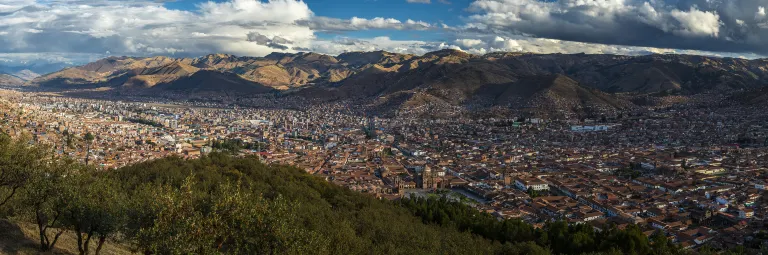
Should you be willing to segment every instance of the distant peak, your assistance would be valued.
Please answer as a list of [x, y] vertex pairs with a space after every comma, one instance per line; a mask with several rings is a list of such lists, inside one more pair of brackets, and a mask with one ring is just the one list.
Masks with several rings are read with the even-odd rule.
[[231, 58], [236, 57], [233, 55], [221, 53], [216, 53], [214, 54], [209, 54], [201, 58], [208, 59], [216, 59]]
[[464, 58], [468, 58], [472, 56], [472, 55], [463, 51], [458, 50], [454, 49], [444, 49], [436, 51], [425, 54], [425, 57], [432, 56], [445, 57], [450, 56], [454, 56]]

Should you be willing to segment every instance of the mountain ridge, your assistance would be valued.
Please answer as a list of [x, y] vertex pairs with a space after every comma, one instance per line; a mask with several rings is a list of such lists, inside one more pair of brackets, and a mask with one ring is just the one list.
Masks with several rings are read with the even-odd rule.
[[[245, 95], [280, 91], [287, 96], [297, 96], [319, 101], [349, 100], [366, 101], [380, 100], [379, 105], [387, 105], [397, 110], [417, 103], [464, 107], [471, 105], [517, 108], [543, 100], [570, 102], [567, 112], [581, 113], [588, 108], [621, 109], [633, 106], [630, 102], [619, 97], [615, 93], [653, 94], [660, 93], [696, 94], [712, 90], [751, 90], [768, 86], [768, 59], [752, 60], [689, 55], [660, 54], [636, 56], [601, 54], [541, 54], [510, 52], [498, 52], [476, 55], [456, 50], [446, 49], [427, 53], [421, 56], [380, 51], [366, 52], [348, 52], [333, 56], [309, 52], [289, 53], [272, 53], [264, 57], [242, 57], [226, 54], [211, 54], [197, 58], [143, 57], [111, 57], [41, 76], [27, 83], [31, 86], [73, 88], [113, 87], [117, 89], [165, 91], [183, 91], [186, 83], [190, 92], [229, 91], [239, 95]], [[508, 88], [504, 90], [519, 98], [488, 99], [487, 92], [493, 86], [553, 86], [548, 94], [518, 94], [525, 88]]]
[[7, 86], [18, 86], [22, 85], [27, 82], [30, 81], [39, 76], [38, 74], [30, 70], [26, 69], [21, 70], [14, 72], [10, 72], [4, 71], [0, 68], [0, 85]]

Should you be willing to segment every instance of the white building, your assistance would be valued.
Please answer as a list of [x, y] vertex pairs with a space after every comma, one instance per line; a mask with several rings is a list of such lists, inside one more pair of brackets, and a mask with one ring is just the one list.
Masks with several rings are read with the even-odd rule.
[[543, 190], [547, 190], [549, 189], [549, 185], [544, 181], [536, 178], [529, 178], [525, 179], [516, 179], [515, 181], [515, 185], [518, 189], [525, 190], [523, 191], [530, 189], [528, 188], [538, 191]]

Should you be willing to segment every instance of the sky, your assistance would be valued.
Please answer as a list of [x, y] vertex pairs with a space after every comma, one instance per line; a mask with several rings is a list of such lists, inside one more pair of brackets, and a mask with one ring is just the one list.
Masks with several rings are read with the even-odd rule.
[[211, 1], [189, 0], [0, 0], [0, 65], [16, 65], [34, 63], [57, 63], [80, 64], [108, 56], [161, 56], [194, 57], [215, 53], [224, 53], [242, 56], [263, 56], [273, 52], [315, 52], [334, 55], [349, 51], [365, 51], [382, 50], [393, 52], [419, 54], [442, 49], [455, 49], [477, 54], [504, 51], [543, 53], [596, 53], [631, 55], [658, 53], [696, 54], [728, 57], [759, 58], [768, 55], [768, 0], [302, 0], [221, 0]]

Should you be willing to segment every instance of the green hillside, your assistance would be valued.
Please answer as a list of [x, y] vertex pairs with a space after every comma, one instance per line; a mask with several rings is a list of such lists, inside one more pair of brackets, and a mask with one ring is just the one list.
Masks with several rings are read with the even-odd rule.
[[73, 236], [78, 247], [78, 253], [96, 254], [100, 243], [118, 243], [134, 252], [150, 254], [468, 254], [494, 254], [500, 245], [468, 233], [463, 233], [451, 228], [424, 224], [407, 210], [387, 201], [383, 201], [335, 186], [292, 167], [263, 165], [255, 158], [237, 158], [217, 153], [197, 160], [170, 158], [143, 163], [109, 172], [97, 172], [67, 160], [51, 159], [44, 150], [0, 136], [0, 209], [3, 217], [24, 226], [35, 225], [33, 229], [40, 230], [36, 242], [41, 251], [56, 249], [66, 237]]

